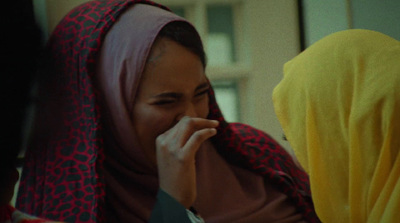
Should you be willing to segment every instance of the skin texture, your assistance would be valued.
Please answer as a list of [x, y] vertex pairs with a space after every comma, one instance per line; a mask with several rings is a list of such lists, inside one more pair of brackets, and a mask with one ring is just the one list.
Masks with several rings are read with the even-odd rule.
[[160, 188], [169, 194], [186, 207], [190, 207], [196, 199], [196, 181], [195, 158], [196, 153], [204, 141], [216, 134], [217, 121], [205, 119], [209, 113], [208, 100], [208, 93], [209, 85], [204, 72], [204, 68], [198, 56], [177, 43], [166, 38], [160, 38], [154, 44], [144, 71], [133, 110], [133, 120], [140, 144], [148, 158], [158, 169]]

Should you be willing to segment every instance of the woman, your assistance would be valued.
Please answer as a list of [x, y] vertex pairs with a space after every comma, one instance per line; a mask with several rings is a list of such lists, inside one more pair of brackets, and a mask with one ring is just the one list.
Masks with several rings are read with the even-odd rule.
[[290, 222], [318, 221], [313, 210], [308, 188], [308, 177], [293, 162], [292, 158], [272, 139], [265, 133], [241, 124], [229, 124], [225, 122], [216, 103], [210, 84], [205, 75], [205, 56], [199, 35], [187, 21], [173, 14], [163, 7], [147, 1], [91, 1], [80, 6], [67, 15], [55, 30], [49, 45], [55, 71], [45, 81], [52, 80], [43, 87], [43, 102], [39, 107], [37, 127], [29, 150], [21, 184], [18, 206], [25, 211], [50, 218], [73, 222], [194, 222], [203, 219], [207, 222]]
[[322, 222], [398, 222], [400, 215], [400, 137], [400, 90], [400, 42], [379, 32], [365, 30], [348, 30], [332, 34], [317, 42], [284, 66], [284, 78], [274, 90], [273, 96], [275, 109], [286, 136], [301, 164], [310, 175], [310, 184], [316, 211]]

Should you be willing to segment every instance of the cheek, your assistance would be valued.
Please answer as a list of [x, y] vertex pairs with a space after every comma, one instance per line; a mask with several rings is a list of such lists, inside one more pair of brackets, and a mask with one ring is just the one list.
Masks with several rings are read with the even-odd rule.
[[196, 107], [197, 113], [200, 118], [207, 118], [207, 117], [209, 113], [209, 100], [207, 96], [206, 98], [198, 103]]
[[142, 146], [147, 147], [155, 147], [155, 140], [157, 136], [163, 133], [168, 130], [171, 126], [174, 117], [166, 112], [154, 108], [150, 106], [139, 106], [134, 109], [134, 121], [135, 129], [138, 135], [139, 139], [142, 143]]
[[133, 121], [135, 130], [139, 141], [139, 145], [142, 147], [143, 151], [152, 163], [156, 166], [156, 147], [155, 142], [157, 137], [161, 134], [168, 130], [171, 124], [170, 118], [167, 113], [157, 110], [151, 108], [147, 106], [135, 106], [133, 116]]

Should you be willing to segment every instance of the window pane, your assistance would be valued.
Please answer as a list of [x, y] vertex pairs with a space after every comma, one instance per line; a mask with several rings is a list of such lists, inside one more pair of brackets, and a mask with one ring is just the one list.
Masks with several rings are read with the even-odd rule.
[[216, 99], [219, 106], [226, 121], [231, 122], [238, 122], [240, 121], [239, 112], [239, 98], [237, 85], [235, 81], [213, 81], [212, 84], [213, 88], [215, 92]]
[[235, 54], [234, 34], [233, 17], [233, 11], [232, 6], [228, 5], [212, 5], [207, 7], [207, 22], [208, 30], [207, 45], [208, 63], [211, 65], [225, 65], [230, 64], [236, 61]]

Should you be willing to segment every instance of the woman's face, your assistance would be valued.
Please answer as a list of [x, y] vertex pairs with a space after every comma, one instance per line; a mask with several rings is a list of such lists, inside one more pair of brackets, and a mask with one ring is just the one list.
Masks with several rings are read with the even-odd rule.
[[184, 47], [173, 41], [166, 38], [161, 38], [156, 41], [153, 46], [140, 83], [133, 110], [133, 121], [135, 129], [137, 133], [140, 145], [150, 160], [156, 165], [156, 149], [155, 142], [157, 137], [171, 128], [184, 116], [206, 118], [209, 112], [208, 101], [208, 95], [209, 85], [205, 75], [203, 65], [199, 57]]

